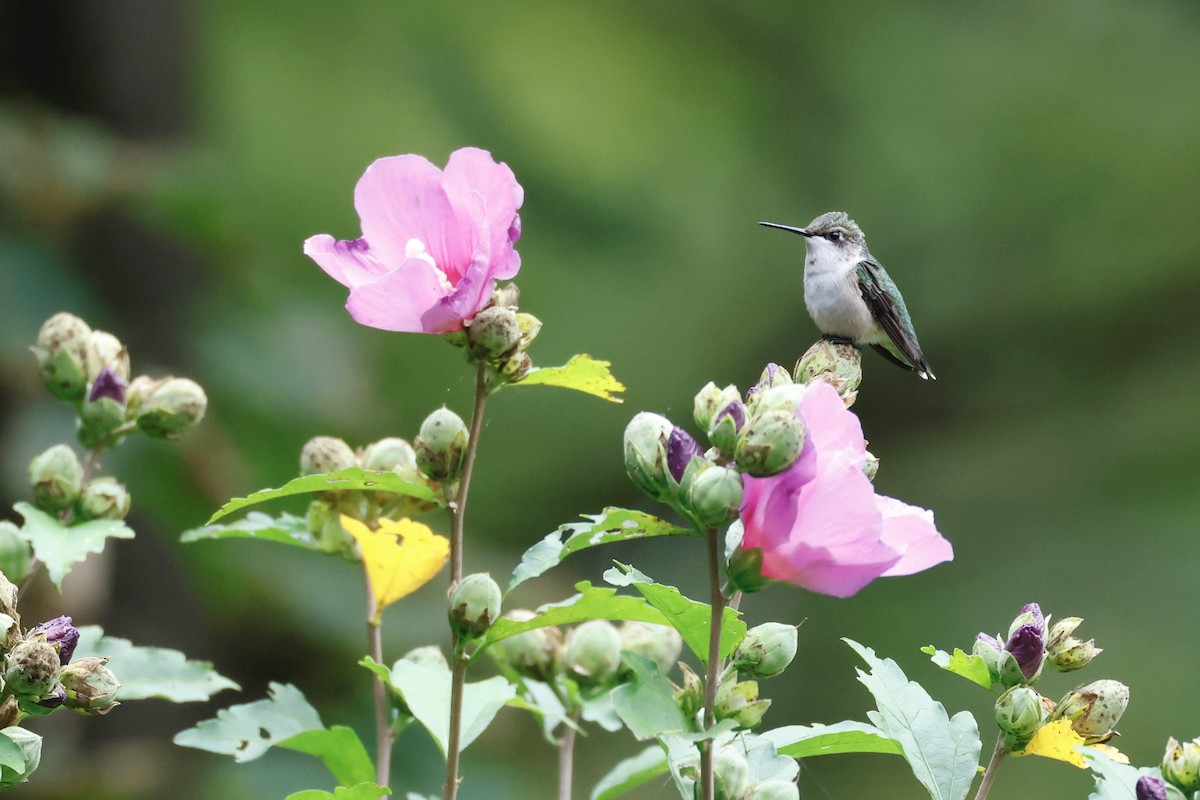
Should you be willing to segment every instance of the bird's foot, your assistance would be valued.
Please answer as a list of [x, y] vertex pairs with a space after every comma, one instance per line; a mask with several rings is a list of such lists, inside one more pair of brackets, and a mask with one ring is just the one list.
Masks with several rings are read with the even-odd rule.
[[844, 344], [858, 347], [852, 338], [838, 335], [828, 334], [824, 334], [822, 338], [834, 344]]

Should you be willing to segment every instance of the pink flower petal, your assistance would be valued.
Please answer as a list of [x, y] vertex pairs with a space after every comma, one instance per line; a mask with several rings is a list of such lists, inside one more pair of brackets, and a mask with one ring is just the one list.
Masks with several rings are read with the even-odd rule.
[[314, 260], [326, 273], [345, 286], [351, 289], [375, 279], [386, 272], [387, 268], [377, 260], [371, 252], [365, 239], [338, 241], [328, 234], [318, 234], [307, 239], [304, 244], [303, 252]]
[[438, 271], [423, 259], [407, 259], [396, 269], [371, 282], [359, 286], [351, 292], [346, 307], [353, 319], [361, 324], [389, 331], [425, 333], [442, 333], [460, 329], [462, 319], [443, 303], [447, 293]]
[[[495, 269], [492, 276], [497, 279], [513, 278], [519, 268], [520, 262], [513, 249], [510, 231], [516, 221], [519, 230], [517, 211], [523, 203], [523, 191], [508, 164], [495, 162], [489, 151], [468, 147], [452, 152], [441, 183], [459, 215], [470, 218], [478, 230], [486, 230], [487, 250]], [[467, 204], [465, 199], [472, 195], [483, 202]]]
[[810, 438], [823, 458], [843, 460], [861, 469], [864, 465], [866, 449], [861, 424], [857, 416], [846, 407], [835, 389], [825, 382], [819, 381], [807, 386], [798, 411], [806, 423]]
[[941, 536], [935, 526], [932, 511], [907, 504], [890, 497], [876, 495], [876, 503], [882, 515], [884, 541], [902, 554], [901, 559], [886, 572], [884, 576], [899, 576], [912, 574], [929, 568], [937, 564], [952, 560], [953, 550], [951, 543]]

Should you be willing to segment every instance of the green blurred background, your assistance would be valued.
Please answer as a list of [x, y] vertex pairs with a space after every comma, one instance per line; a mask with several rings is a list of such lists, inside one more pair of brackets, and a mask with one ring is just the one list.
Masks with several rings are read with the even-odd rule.
[[[378, 156], [417, 151], [439, 164], [458, 146], [481, 145], [512, 166], [525, 191], [521, 305], [546, 323], [531, 355], [544, 366], [584, 351], [610, 360], [629, 389], [624, 406], [553, 390], [511, 390], [492, 402], [471, 505], [466, 568], [507, 576], [522, 550], [559, 524], [612, 503], [650, 508], [623, 475], [619, 440], [629, 416], [646, 408], [688, 422], [694, 392], [708, 380], [749, 386], [768, 360], [790, 365], [817, 335], [802, 308], [800, 240], [755, 226], [762, 219], [801, 225], [827, 209], [848, 209], [904, 291], [938, 381], [928, 384], [868, 353], [858, 412], [881, 464], [879, 490], [933, 509], [957, 559], [913, 578], [880, 581], [846, 601], [776, 586], [744, 604], [749, 621], [804, 621], [798, 664], [768, 685], [772, 724], [863, 718], [870, 700], [839, 637], [849, 636], [893, 657], [953, 710], [971, 709], [992, 742], [988, 698], [926, 662], [919, 645], [968, 646], [977, 630], [999, 631], [1031, 599], [1056, 616], [1080, 615], [1106, 653], [1080, 679], [1111, 677], [1133, 685], [1119, 745], [1140, 765], [1157, 762], [1167, 735], [1200, 735], [1198, 606], [1200, 411], [1200, 263], [1200, 8], [1191, 0], [1064, 0], [1050, 4], [609, 2], [461, 3], [0, 0], [0, 502], [27, 498], [26, 463], [44, 447], [72, 436], [68, 413], [40, 390], [27, 349], [47, 315], [68, 309], [127, 341], [136, 372], [190, 374], [208, 389], [211, 410], [201, 429], [176, 446], [132, 440], [106, 462], [132, 490], [137, 541], [120, 543], [67, 580], [65, 599], [43, 586], [30, 602], [138, 642], [180, 648], [242, 684], [206, 706], [143, 701], [96, 720], [60, 714], [32, 726], [48, 737], [42, 771], [13, 798], [270, 798], [331, 783], [311, 758], [279, 752], [247, 765], [170, 745], [170, 735], [226, 705], [261, 698], [269, 680], [296, 682], [332, 723], [371, 733], [366, 676], [352, 663], [363, 651], [361, 578], [354, 566], [256, 543], [177, 544], [224, 499], [292, 477], [301, 443], [314, 434], [339, 435], [358, 446], [390, 434], [412, 437], [425, 414], [442, 403], [469, 414], [471, 373], [441, 340], [359, 328], [343, 311], [345, 292], [299, 252], [309, 234], [359, 235], [351, 192], [364, 167]], [[511, 710], [465, 756], [464, 798], [549, 797], [554, 754], [530, 720]], [[702, 597], [700, 548], [684, 542], [648, 542], [578, 556], [512, 599], [523, 606], [561, 598], [617, 557]], [[804, 798], [924, 797], [899, 758], [836, 757], [802, 764]], [[1064, 764], [1025, 759], [1004, 765], [992, 798], [1086, 797], [1091, 779]], [[438, 581], [391, 613], [385, 655], [446, 638]], [[436, 791], [441, 781], [437, 751], [414, 729], [397, 745], [396, 790]], [[578, 796], [634, 743], [597, 730], [580, 744]], [[1038, 687], [1055, 696], [1076, 682], [1052, 673]], [[675, 789], [660, 783], [641, 796], [668, 799]]]

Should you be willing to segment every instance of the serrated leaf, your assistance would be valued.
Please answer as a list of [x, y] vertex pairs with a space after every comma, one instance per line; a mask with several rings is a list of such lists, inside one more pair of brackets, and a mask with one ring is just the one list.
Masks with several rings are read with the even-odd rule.
[[75, 657], [93, 656], [109, 658], [108, 666], [122, 683], [117, 695], [118, 700], [125, 701], [158, 698], [175, 702], [194, 702], [205, 701], [224, 689], [241, 689], [235, 682], [218, 674], [209, 662], [189, 660], [180, 652], [164, 648], [135, 646], [128, 640], [105, 635], [99, 626], [80, 626], [79, 631], [80, 637], [75, 652]]
[[858, 753], [905, 754], [900, 743], [886, 735], [883, 731], [869, 724], [849, 721], [828, 725], [819, 724], [786, 726], [761, 733], [762, 737], [772, 741], [779, 754], [799, 758], [835, 754]]
[[879, 710], [870, 717], [885, 734], [899, 743], [915, 777], [929, 792], [933, 800], [962, 800], [966, 795], [977, 772], [981, 743], [976, 722], [968, 712], [963, 711], [949, 719], [942, 703], [933, 700], [919, 684], [909, 680], [894, 660], [878, 658], [873, 650], [848, 639], [844, 639], [870, 667], [870, 673], [857, 668], [858, 678], [874, 696]]
[[638, 754], [620, 761], [604, 776], [597, 782], [590, 795], [590, 800], [613, 800], [667, 773], [669, 769], [666, 756], [661, 746], [653, 745]]
[[278, 742], [276, 746], [309, 754], [320, 758], [341, 786], [348, 787], [374, 782], [375, 774], [374, 765], [357, 733], [347, 726], [336, 726], [305, 731]]
[[234, 706], [218, 711], [216, 718], [202, 721], [195, 726], [179, 733], [174, 738], [174, 744], [232, 756], [239, 763], [258, 758], [272, 746], [299, 733], [324, 727], [317, 712], [306, 700], [300, 690], [289, 684], [270, 683], [268, 699]]
[[35, 557], [46, 566], [50, 579], [61, 592], [61, 581], [74, 565], [83, 560], [90, 554], [102, 552], [109, 538], [130, 539], [136, 534], [120, 520], [93, 520], [65, 526], [57, 519], [25, 502], [17, 502], [13, 508], [24, 517], [25, 523], [19, 533], [32, 547]]
[[672, 684], [660, 674], [657, 665], [649, 659], [633, 653], [625, 652], [622, 659], [633, 674], [611, 692], [613, 708], [633, 736], [641, 741], [667, 734], [690, 731], [688, 723], [675, 702]]
[[943, 669], [965, 678], [990, 691], [992, 687], [991, 675], [986, 663], [979, 655], [968, 654], [956, 647], [951, 655], [944, 651], [936, 649], [932, 644], [919, 649], [930, 656], [932, 662]]
[[[1092, 770], [1096, 784], [1088, 800], [1137, 800], [1136, 785], [1139, 778], [1143, 776], [1151, 776], [1162, 779], [1161, 771], [1157, 768], [1137, 768], [1114, 760], [1105, 753], [1094, 748], [1084, 747], [1083, 756], [1086, 760], [1086, 766]], [[1168, 782], [1165, 782], [1167, 800], [1188, 800], [1182, 791]]]
[[199, 541], [235, 538], [253, 539], [280, 543], [312, 550], [319, 549], [312, 537], [305, 518], [286, 513], [273, 517], [262, 512], [252, 511], [243, 518], [227, 524], [211, 524], [185, 531], [180, 537], [180, 542], [187, 543]]
[[[662, 613], [667, 622], [679, 632], [685, 644], [706, 664], [708, 657], [711, 606], [687, 598], [675, 587], [657, 583], [643, 573], [626, 565], [618, 564], [618, 568], [607, 570], [604, 576], [606, 581], [617, 586], [632, 586], [640, 592], [649, 604]], [[727, 606], [724, 610], [721, 629], [720, 656], [722, 660], [730, 655], [745, 635], [748, 626], [740, 619], [740, 613]]]
[[381, 787], [372, 782], [362, 783], [347, 787], [337, 787], [332, 793], [321, 790], [306, 790], [288, 795], [285, 800], [377, 800], [380, 796], [393, 794], [389, 788]]
[[610, 507], [595, 515], [582, 515], [585, 521], [564, 524], [525, 552], [509, 583], [508, 592], [524, 581], [538, 576], [557, 565], [569, 555], [590, 547], [616, 542], [667, 535], [699, 535], [696, 530], [680, 527], [643, 512]]
[[360, 521], [342, 514], [341, 526], [354, 537], [361, 551], [368, 582], [375, 597], [375, 615], [372, 623], [378, 624], [385, 608], [416, 590], [432, 579], [446, 565], [449, 555], [449, 541], [446, 537], [434, 534], [428, 526], [406, 518], [398, 521], [382, 518], [378, 522], [378, 528], [373, 530]]
[[617, 595], [615, 588], [595, 587], [589, 582], [583, 581], [574, 586], [580, 593], [563, 601], [539, 607], [532, 619], [520, 621], [501, 617], [488, 632], [486, 640], [488, 645], [526, 631], [548, 626], [571, 624], [594, 619], [631, 620], [666, 625], [670, 624], [664, 615], [640, 597]]
[[257, 491], [245, 497], [232, 499], [217, 510], [208, 520], [209, 524], [244, 508], [272, 500], [295, 495], [331, 491], [377, 491], [403, 495], [426, 501], [441, 504], [441, 500], [429, 486], [422, 482], [410, 480], [394, 472], [372, 472], [354, 466], [336, 472], [308, 475], [291, 480], [282, 487]]
[[565, 366], [533, 369], [517, 382], [510, 385], [521, 386], [542, 385], [559, 387], [582, 392], [616, 403], [623, 403], [622, 399], [613, 395], [627, 389], [610, 372], [611, 362], [596, 360], [584, 353], [572, 357]]

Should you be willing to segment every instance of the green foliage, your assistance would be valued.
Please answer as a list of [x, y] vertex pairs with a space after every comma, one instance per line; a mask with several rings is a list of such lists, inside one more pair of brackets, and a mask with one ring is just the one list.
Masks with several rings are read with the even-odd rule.
[[118, 700], [125, 701], [158, 698], [175, 702], [204, 702], [223, 689], [240, 689], [236, 683], [218, 674], [208, 662], [189, 660], [180, 652], [164, 648], [135, 646], [128, 640], [105, 635], [99, 626], [83, 626], [78, 628], [80, 636], [75, 652], [75, 658], [89, 656], [108, 657], [108, 666], [122, 683], [117, 695]]
[[976, 722], [965, 710], [949, 719], [942, 703], [933, 700], [920, 685], [909, 680], [893, 660], [877, 658], [873, 650], [846, 638], [848, 643], [870, 667], [869, 673], [858, 668], [858, 678], [873, 695], [878, 706], [878, 712], [869, 712], [868, 716], [885, 735], [899, 742], [914, 775], [935, 800], [960, 800], [965, 797], [977, 773], [981, 743]]
[[617, 594], [615, 589], [604, 587], [596, 587], [586, 580], [574, 585], [580, 593], [563, 601], [538, 607], [535, 617], [524, 621], [516, 621], [505, 618], [498, 620], [489, 631], [485, 640], [488, 645], [526, 631], [553, 625], [565, 625], [594, 619], [631, 620], [666, 625], [670, 624], [666, 617], [642, 598]]
[[108, 538], [129, 539], [134, 537], [134, 532], [120, 520], [101, 519], [65, 525], [55, 518], [25, 502], [17, 502], [13, 508], [24, 517], [25, 523], [19, 533], [32, 546], [34, 555], [46, 566], [50, 579], [61, 592], [61, 581], [74, 565], [86, 558], [91, 553], [102, 553]]
[[23, 749], [6, 735], [0, 735], [0, 769], [18, 774], [23, 773], [26, 766], [26, 758]]
[[335, 472], [309, 475], [293, 479], [280, 488], [260, 490], [246, 497], [231, 500], [219, 508], [208, 520], [209, 524], [247, 507], [268, 501], [300, 494], [334, 491], [377, 491], [403, 495], [430, 502], [440, 502], [439, 498], [429, 486], [422, 482], [409, 480], [393, 472], [374, 472], [355, 467], [350, 467]]
[[661, 674], [653, 661], [633, 653], [625, 652], [622, 660], [633, 674], [611, 692], [613, 708], [633, 736], [641, 741], [669, 733], [677, 733], [689, 730], [689, 724], [675, 702], [673, 685]]
[[829, 725], [818, 724], [806, 725], [793, 725], [762, 732], [761, 736], [773, 742], [778, 752], [795, 758], [805, 758], [814, 756], [853, 753], [872, 753], [905, 755], [901, 744], [874, 726], [852, 721], [845, 721]]
[[29, 544], [21, 537], [20, 530], [17, 526], [6, 520], [0, 520], [0, 570], [11, 582], [20, 582], [26, 575], [30, 565], [31, 553]]
[[668, 771], [667, 759], [662, 747], [656, 744], [645, 749], [638, 754], [620, 761], [603, 777], [597, 782], [590, 795], [590, 800], [613, 800], [659, 777]]
[[[1092, 748], [1080, 747], [1079, 749], [1093, 774], [1096, 783], [1088, 800], [1137, 800], [1136, 783], [1143, 774], [1161, 778], [1161, 772], [1156, 768], [1139, 768], [1116, 762], [1103, 752]], [[1170, 783], [1166, 783], [1167, 800], [1186, 800], [1184, 793]]]
[[366, 782], [347, 787], [343, 786], [335, 788], [332, 793], [321, 790], [306, 790], [288, 795], [286, 800], [377, 800], [380, 796], [393, 794], [389, 788], [381, 787], [373, 782]]
[[179, 733], [174, 738], [174, 744], [232, 756], [239, 763], [259, 758], [271, 747], [297, 734], [323, 727], [317, 712], [306, 700], [300, 690], [290, 684], [270, 683], [269, 698], [220, 710], [215, 718], [202, 721], [195, 726]]
[[696, 530], [677, 526], [640, 511], [610, 507], [595, 515], [583, 515], [585, 521], [564, 524], [525, 552], [509, 583], [508, 591], [527, 580], [538, 576], [562, 562], [568, 555], [593, 546], [636, 539], [668, 535], [700, 535]]
[[536, 385], [555, 386], [582, 392], [616, 403], [623, 403], [622, 399], [615, 396], [615, 393], [623, 392], [626, 388], [610, 372], [611, 362], [594, 359], [585, 353], [571, 357], [567, 364], [559, 367], [535, 368], [513, 385], [526, 386]]
[[992, 687], [992, 681], [987, 665], [981, 657], [973, 654], [969, 655], [959, 648], [955, 648], [952, 654], [948, 654], [944, 651], [936, 649], [932, 644], [921, 648], [921, 652], [930, 655], [933, 663], [941, 668], [965, 678], [991, 691]]
[[261, 512], [251, 512], [243, 518], [227, 524], [211, 524], [185, 531], [180, 537], [180, 541], [186, 543], [199, 541], [235, 538], [244, 538], [275, 542], [313, 550], [319, 549], [307, 527], [307, 522], [305, 518], [286, 513], [273, 517]]
[[342, 787], [352, 787], [373, 782], [375, 775], [374, 765], [359, 737], [351, 728], [336, 725], [329, 728], [307, 730], [277, 742], [276, 746], [316, 756], [321, 759], [334, 777]]

